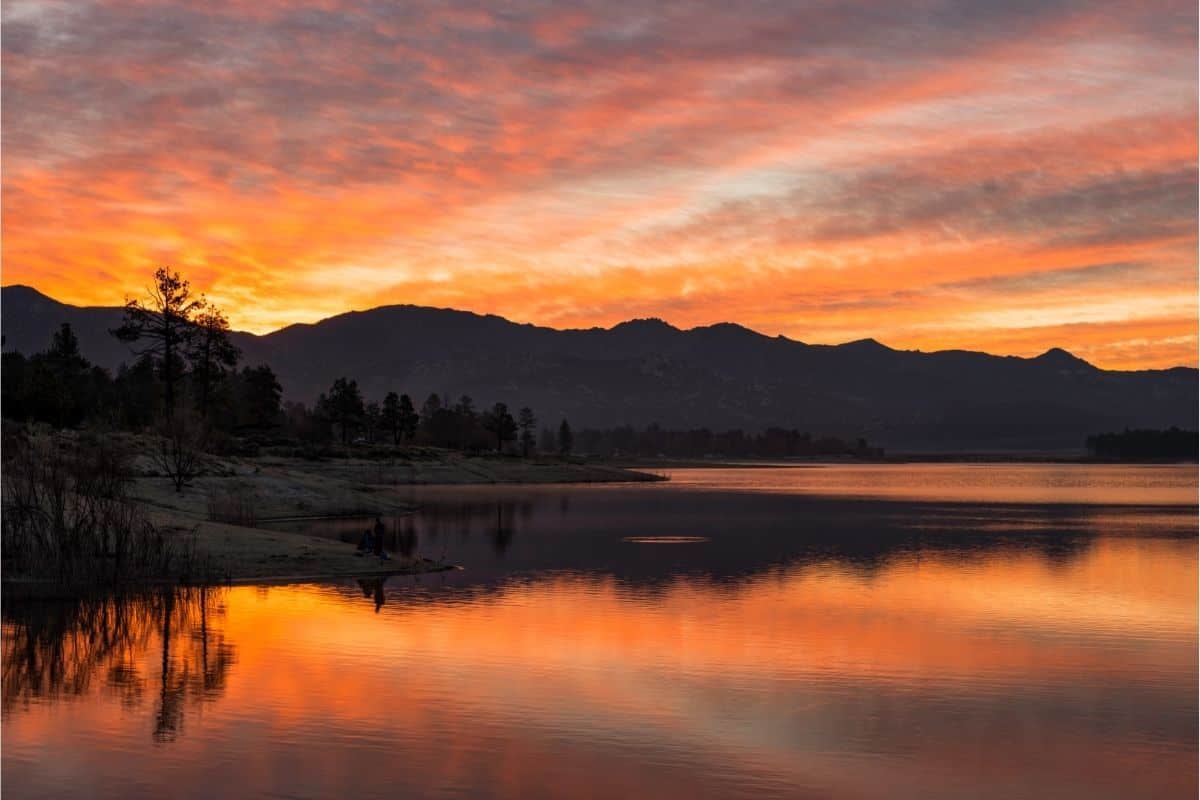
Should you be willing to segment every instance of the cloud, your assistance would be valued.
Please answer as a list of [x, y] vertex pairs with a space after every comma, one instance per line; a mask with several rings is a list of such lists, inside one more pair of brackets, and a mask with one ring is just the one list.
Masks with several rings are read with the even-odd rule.
[[[475, 3], [309, 2], [14, 2], [3, 8], [3, 256], [6, 282], [27, 282], [72, 302], [120, 302], [161, 261], [182, 268], [242, 326], [260, 330], [383, 301], [442, 302], [539, 322], [600, 323], [636, 313], [714, 322], [724, 318], [825, 341], [851, 333], [925, 344], [917, 313], [950, 320], [1032, 302], [1102, 306], [1114, 292], [1195, 299], [1196, 14], [1190, 5], [1075, 2], [757, 3], [751, 11], [724, 3], [517, 2], [500, 11]], [[1118, 262], [1138, 269], [1071, 273]], [[1036, 352], [1071, 340], [1028, 344]], [[1148, 365], [1164, 352], [1146, 345]], [[945, 331], [945, 347], [966, 334]]]

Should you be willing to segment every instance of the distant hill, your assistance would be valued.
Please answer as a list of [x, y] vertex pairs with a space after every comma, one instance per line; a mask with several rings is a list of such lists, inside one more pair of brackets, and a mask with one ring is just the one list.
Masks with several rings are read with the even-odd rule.
[[[233, 337], [248, 364], [269, 363], [279, 376], [287, 399], [310, 402], [339, 375], [356, 378], [369, 399], [379, 399], [389, 390], [408, 392], [418, 405], [431, 392], [472, 396], [478, 406], [503, 399], [512, 408], [530, 405], [546, 425], [567, 417], [575, 428], [658, 422], [670, 428], [702, 427], [759, 429], [775, 425], [846, 436], [862, 436], [884, 446], [931, 449], [1082, 449], [1087, 434], [1127, 428], [1196, 427], [1198, 370], [1187, 368], [1126, 372], [1101, 370], [1057, 347], [1035, 358], [1001, 357], [969, 351], [896, 351], [870, 339], [836, 346], [809, 345], [782, 337], [771, 338], [729, 322], [682, 331], [660, 320], [632, 320], [608, 329], [556, 330], [455, 310], [399, 305], [339, 315], [314, 324], [297, 324], [263, 336], [238, 332]], [[58, 324], [70, 321], [88, 358], [111, 369], [130, 357], [128, 349], [107, 333], [123, 316], [120, 307], [70, 307], [25, 286], [8, 286], [0, 294], [0, 320], [7, 348], [27, 353], [45, 348]]]

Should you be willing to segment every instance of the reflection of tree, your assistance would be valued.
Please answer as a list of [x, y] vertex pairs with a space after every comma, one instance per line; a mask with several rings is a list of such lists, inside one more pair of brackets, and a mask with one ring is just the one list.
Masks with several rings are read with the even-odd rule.
[[165, 589], [134, 596], [120, 595], [68, 601], [11, 601], [4, 603], [2, 707], [5, 713], [35, 701], [62, 700], [91, 692], [98, 683], [131, 708], [141, 706], [150, 679], [146, 673], [152, 668], [146, 657], [156, 643], [161, 649], [154, 735], [157, 741], [172, 741], [182, 726], [185, 709], [190, 705], [217, 700], [223, 692], [229, 670], [235, 662], [235, 650], [216, 623], [223, 619], [222, 589]]
[[493, 544], [497, 554], [503, 556], [510, 545], [515, 533], [513, 520], [514, 516], [514, 504], [497, 502], [495, 510], [495, 527], [493, 535]]
[[[424, 531], [434, 541], [443, 526], [452, 526], [457, 529], [460, 542], [464, 542], [470, 537], [473, 527], [477, 525], [483, 529], [485, 535], [491, 542], [497, 555], [503, 555], [508, 549], [517, 532], [517, 520], [527, 526], [536, 514], [537, 502], [526, 498], [446, 502], [442, 501], [430, 501], [423, 503], [417, 515]], [[412, 518], [408, 518], [407, 524], [412, 525]], [[416, 533], [414, 528], [414, 549]]]
[[415, 553], [418, 542], [416, 525], [411, 515], [394, 520], [391, 531], [391, 540], [389, 544], [392, 551], [405, 558], [411, 558]]

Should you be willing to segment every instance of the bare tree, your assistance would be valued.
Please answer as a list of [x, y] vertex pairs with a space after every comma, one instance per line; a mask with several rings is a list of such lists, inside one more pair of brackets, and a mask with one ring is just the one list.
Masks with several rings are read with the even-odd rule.
[[181, 492], [199, 473], [205, 445], [207, 441], [207, 427], [205, 423], [186, 411], [181, 412], [163, 420], [159, 427], [159, 447], [155, 454], [155, 462], [159, 467], [174, 484], [176, 492]]

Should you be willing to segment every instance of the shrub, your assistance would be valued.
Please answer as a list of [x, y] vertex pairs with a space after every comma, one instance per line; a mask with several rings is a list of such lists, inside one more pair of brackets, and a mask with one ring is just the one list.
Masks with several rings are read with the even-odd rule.
[[62, 584], [91, 585], [170, 575], [175, 555], [171, 543], [126, 494], [130, 454], [103, 438], [68, 440], [24, 434], [7, 437], [4, 453], [0, 538], [9, 574], [53, 579]]

